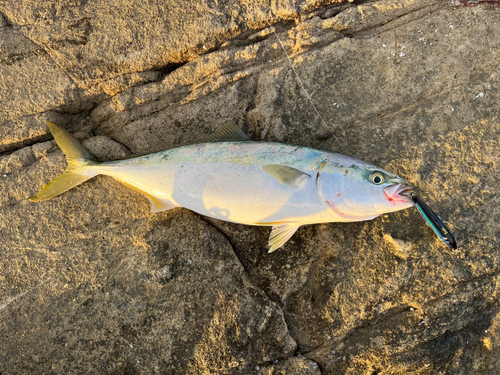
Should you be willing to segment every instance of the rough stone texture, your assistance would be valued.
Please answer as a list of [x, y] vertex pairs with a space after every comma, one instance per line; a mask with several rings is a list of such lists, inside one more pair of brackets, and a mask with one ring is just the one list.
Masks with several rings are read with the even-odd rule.
[[[491, 374], [500, 373], [499, 236], [500, 64], [500, 8], [497, 1], [384, 0], [372, 1], [230, 1], [20, 1], [0, 1], [0, 373], [191, 374]], [[152, 215], [146, 198], [105, 176], [96, 178], [52, 200], [36, 204], [26, 200], [65, 168], [65, 161], [44, 123], [50, 120], [65, 126], [102, 161], [171, 147], [200, 138], [228, 123], [238, 124], [255, 139], [302, 144], [344, 153], [379, 165], [408, 179], [455, 232], [460, 248], [453, 252], [443, 246], [413, 208], [363, 223], [329, 224], [302, 227], [284, 249], [268, 255], [266, 245], [269, 229], [232, 224], [201, 217], [182, 209]], [[318, 116], [307, 97], [311, 98], [326, 124]]]
[[303, 357], [290, 357], [283, 361], [274, 361], [272, 365], [266, 366], [262, 368], [259, 366], [254, 369], [259, 370], [257, 373], [259, 375], [284, 375], [288, 374], [303, 375], [317, 375], [321, 374], [318, 364], [310, 360]]

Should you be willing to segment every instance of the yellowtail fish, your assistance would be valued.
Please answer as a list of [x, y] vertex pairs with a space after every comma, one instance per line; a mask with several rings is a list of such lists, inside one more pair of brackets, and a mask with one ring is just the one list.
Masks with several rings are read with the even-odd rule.
[[351, 157], [312, 148], [272, 142], [254, 142], [237, 126], [226, 126], [203, 143], [188, 145], [142, 156], [107, 162], [99, 162], [74, 138], [66, 130], [49, 121], [48, 125], [56, 141], [67, 157], [68, 166], [65, 172], [47, 184], [30, 201], [41, 201], [60, 194], [97, 175], [107, 175], [142, 193], [150, 200], [152, 212], [159, 212], [178, 207], [184, 207], [203, 215], [226, 221], [251, 225], [272, 226], [269, 242], [270, 252], [282, 247], [301, 225], [332, 222], [349, 222], [371, 220], [383, 214], [407, 208], [416, 204], [411, 197], [412, 189], [405, 180], [379, 167]]

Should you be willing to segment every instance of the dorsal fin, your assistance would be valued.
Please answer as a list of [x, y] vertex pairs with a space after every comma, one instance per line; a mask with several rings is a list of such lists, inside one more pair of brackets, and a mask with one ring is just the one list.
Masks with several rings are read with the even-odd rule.
[[143, 153], [134, 154], [112, 160], [114, 161], [121, 160], [125, 160], [148, 155], [154, 153], [164, 151], [170, 149], [193, 144], [216, 142], [244, 141], [251, 141], [252, 139], [240, 128], [236, 125], [226, 125], [210, 135], [202, 138], [195, 141], [192, 141], [166, 148], [159, 149]]
[[250, 141], [251, 139], [247, 134], [243, 132], [241, 128], [233, 124], [229, 124], [222, 127], [209, 136], [205, 137], [195, 143], [221, 142], [238, 141]]

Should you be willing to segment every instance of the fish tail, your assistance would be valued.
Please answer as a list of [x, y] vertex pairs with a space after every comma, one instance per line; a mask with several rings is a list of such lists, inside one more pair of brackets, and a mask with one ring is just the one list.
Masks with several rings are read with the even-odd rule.
[[55, 178], [46, 185], [34, 196], [28, 199], [34, 202], [45, 200], [58, 195], [76, 186], [99, 174], [87, 167], [99, 164], [91, 153], [78, 141], [68, 132], [57, 124], [48, 121], [47, 124], [58, 145], [66, 155], [68, 166], [64, 173]]

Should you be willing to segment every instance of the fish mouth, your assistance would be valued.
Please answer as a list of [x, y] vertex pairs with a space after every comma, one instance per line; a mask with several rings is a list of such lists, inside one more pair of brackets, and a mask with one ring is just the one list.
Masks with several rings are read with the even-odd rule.
[[412, 187], [406, 184], [402, 184], [404, 185], [401, 185], [399, 191], [398, 189], [397, 194], [410, 198], [414, 192]]
[[383, 190], [386, 197], [388, 201], [392, 202], [393, 204], [410, 203], [414, 201], [411, 197], [413, 193], [413, 188], [407, 184], [396, 184], [387, 187]]

